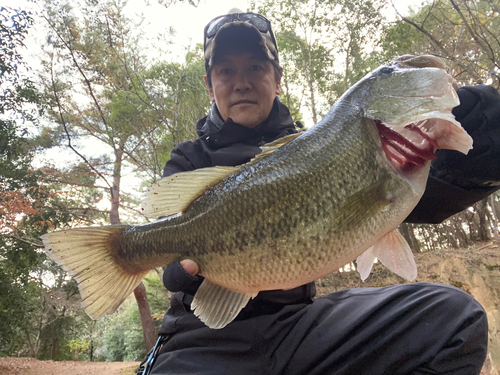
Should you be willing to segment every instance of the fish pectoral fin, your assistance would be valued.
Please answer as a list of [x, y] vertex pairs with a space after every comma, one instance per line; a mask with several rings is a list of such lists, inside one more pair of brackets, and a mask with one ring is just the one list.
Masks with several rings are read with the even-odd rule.
[[247, 304], [250, 299], [255, 297], [258, 293], [244, 293], [233, 291], [213, 283], [205, 279], [200, 286], [194, 297], [191, 307], [198, 318], [210, 328], [215, 329], [221, 329], [234, 320], [239, 313]]
[[335, 226], [340, 229], [350, 227], [353, 222], [356, 223], [362, 222], [368, 220], [393, 202], [391, 198], [387, 196], [386, 185], [390, 180], [389, 173], [374, 183], [365, 187], [358, 191], [347, 199], [342, 206], [339, 207], [334, 214], [336, 223]]
[[113, 246], [118, 246], [120, 242], [119, 238], [122, 232], [130, 226], [124, 225], [80, 228], [52, 232], [42, 236], [43, 241], [47, 255], [57, 263], [77, 281], [82, 300], [82, 306], [91, 318], [97, 319], [105, 315], [113, 313], [140, 283], [142, 279], [149, 271], [132, 274], [128, 273], [117, 264], [113, 256], [116, 250]]
[[369, 275], [371, 271], [376, 258], [373, 253], [373, 246], [372, 246], [357, 258], [356, 262], [356, 266], [357, 270], [359, 273], [362, 280], [363, 281], [365, 281]]
[[267, 143], [260, 147], [262, 151], [261, 153], [257, 155], [246, 164], [252, 164], [271, 154], [278, 149], [284, 145], [288, 143], [301, 136], [303, 132], [297, 133], [288, 135], [271, 142]]
[[146, 195], [142, 202], [142, 209], [144, 214], [149, 217], [169, 216], [184, 211], [189, 205], [193, 201], [200, 196], [209, 188], [215, 185], [239, 168], [233, 167], [210, 167], [179, 173], [163, 178], [152, 186]]
[[373, 253], [376, 258], [386, 267], [398, 275], [410, 281], [416, 280], [417, 274], [417, 269], [413, 254], [407, 242], [401, 234], [398, 229], [394, 229], [386, 234], [375, 243]]

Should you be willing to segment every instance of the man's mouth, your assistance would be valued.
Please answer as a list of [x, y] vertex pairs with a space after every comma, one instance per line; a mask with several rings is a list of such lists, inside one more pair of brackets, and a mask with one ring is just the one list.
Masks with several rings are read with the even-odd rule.
[[247, 104], [256, 104], [256, 102], [255, 101], [247, 100], [240, 100], [238, 101], [234, 103], [233, 102], [233, 107], [234, 105]]

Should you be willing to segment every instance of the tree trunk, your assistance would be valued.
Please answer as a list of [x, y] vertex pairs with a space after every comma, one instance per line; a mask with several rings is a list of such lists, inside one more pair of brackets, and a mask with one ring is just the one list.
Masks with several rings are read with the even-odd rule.
[[118, 147], [117, 149], [115, 145], [115, 158], [113, 172], [113, 178], [111, 190], [111, 198], [110, 221], [112, 225], [121, 224], [119, 216], [120, 193], [121, 177], [121, 170], [122, 166], [123, 156], [124, 141], [120, 140]]
[[53, 338], [52, 342], [51, 359], [54, 360], [58, 360], [60, 359], [59, 340], [58, 338]]
[[[154, 345], [156, 341], [156, 332], [147, 299], [146, 289], [142, 281], [133, 292], [138, 305], [146, 348], [148, 352]], [[112, 200], [111, 204], [110, 217], [111, 224], [120, 224], [119, 212], [120, 194], [121, 172], [123, 157], [124, 141], [120, 140], [117, 150], [115, 147], [115, 156], [113, 176], [113, 183], [111, 191], [111, 196]]]
[[348, 78], [350, 66], [350, 57], [351, 53], [350, 45], [347, 51], [346, 50], [345, 66], [344, 85], [343, 89], [344, 91], [344, 92], [348, 90]]
[[27, 338], [29, 349], [28, 353], [28, 357], [30, 357], [35, 358], [37, 353], [36, 352], [35, 348], [31, 340], [30, 333], [28, 329], [26, 329], [25, 332]]
[[315, 124], [318, 122], [318, 118], [316, 108], [316, 104], [314, 90], [313, 82], [312, 77], [309, 77], [309, 88], [310, 92], [311, 108], [312, 115], [314, 124]]
[[468, 246], [468, 238], [467, 234], [464, 229], [462, 223], [463, 223], [463, 219], [462, 215], [458, 215], [451, 217], [451, 220], [453, 224], [453, 228], [454, 230], [453, 234], [458, 240], [459, 246], [464, 247]]
[[134, 295], [138, 303], [140, 316], [143, 329], [143, 334], [147, 351], [151, 350], [155, 344], [157, 336], [150, 310], [147, 298], [146, 289], [142, 281], [134, 290]]
[[399, 227], [399, 229], [401, 233], [408, 243], [411, 249], [414, 253], [418, 253], [421, 251], [420, 246], [420, 244], [415, 235], [413, 230], [413, 226], [411, 224], [407, 223], [402, 223]]
[[90, 362], [93, 362], [94, 343], [93, 339], [92, 338], [89, 346], [89, 358]]
[[495, 202], [495, 195], [493, 194], [489, 196], [490, 202], [490, 203], [493, 220], [493, 234], [494, 236], [498, 236], [499, 232], [499, 221], [498, 216], [496, 211]]
[[479, 221], [478, 234], [479, 240], [484, 242], [489, 240], [488, 224], [487, 219], [488, 211], [487, 206], [487, 202], [488, 198], [485, 198], [479, 202], [477, 206], [478, 210], [478, 217]]

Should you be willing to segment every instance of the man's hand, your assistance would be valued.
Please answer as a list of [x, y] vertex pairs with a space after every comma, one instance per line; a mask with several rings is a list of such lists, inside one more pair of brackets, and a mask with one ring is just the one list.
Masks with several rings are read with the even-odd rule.
[[200, 270], [196, 262], [190, 259], [185, 259], [181, 261], [173, 263], [164, 270], [163, 278], [163, 282], [166, 288], [172, 292], [184, 291], [185, 292], [192, 292], [192, 289], [196, 290], [198, 286], [198, 277], [197, 275]]
[[199, 272], [199, 267], [197, 264], [197, 263], [190, 259], [185, 259], [181, 261], [180, 260], [180, 264], [184, 269], [184, 270], [192, 276], [196, 276]]

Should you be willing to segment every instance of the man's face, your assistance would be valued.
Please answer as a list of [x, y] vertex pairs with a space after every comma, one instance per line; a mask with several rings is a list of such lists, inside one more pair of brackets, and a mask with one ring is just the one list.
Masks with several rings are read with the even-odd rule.
[[274, 99], [281, 91], [280, 83], [276, 81], [272, 64], [267, 60], [262, 60], [252, 52], [236, 53], [228, 52], [216, 61], [211, 72], [212, 86], [209, 90], [211, 100], [215, 102], [224, 122], [229, 117], [235, 122], [250, 128], [257, 126], [267, 118], [272, 108]]

